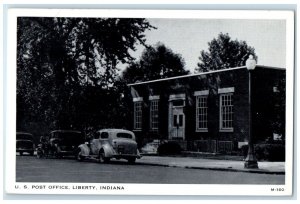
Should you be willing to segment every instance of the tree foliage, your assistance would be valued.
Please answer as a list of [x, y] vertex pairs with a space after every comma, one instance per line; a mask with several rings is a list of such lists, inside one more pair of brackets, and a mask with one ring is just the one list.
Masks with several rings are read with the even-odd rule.
[[273, 132], [278, 134], [281, 135], [281, 139], [285, 141], [285, 134], [286, 120], [285, 116], [286, 110], [286, 79], [284, 76], [282, 79], [277, 82], [277, 86], [275, 87], [275, 91], [273, 91], [274, 93], [270, 101], [270, 106], [273, 107], [272, 114], [270, 121]]
[[217, 70], [229, 68], [234, 67], [244, 66], [249, 55], [253, 55], [257, 62], [257, 57], [255, 53], [255, 49], [247, 45], [248, 44], [244, 41], [232, 40], [228, 33], [227, 34], [219, 33], [217, 40], [215, 37], [210, 43], [209, 41], [208, 46], [209, 46], [208, 51], [201, 50], [200, 54], [198, 66], [196, 69], [197, 72], [205, 72], [213, 70]]
[[133, 83], [139, 81], [145, 81], [164, 78], [172, 77], [176, 76], [185, 75], [189, 73], [189, 71], [184, 69], [185, 63], [181, 55], [175, 53], [174, 54], [172, 50], [161, 43], [158, 43], [154, 46], [150, 46], [146, 48], [143, 52], [139, 61], [132, 64], [126, 68], [123, 73], [123, 79], [128, 83]]
[[18, 18], [18, 65], [22, 65], [23, 68], [36, 69], [47, 68], [55, 78], [59, 84], [86, 83], [93, 85], [101, 85], [105, 86], [113, 81], [116, 73], [116, 65], [121, 62], [124, 63], [133, 60], [128, 50], [135, 50], [135, 44], [138, 42], [145, 45], [144, 31], [153, 28], [145, 19], [134, 19], [100, 18], [96, 19], [90, 18]]
[[[153, 28], [146, 19], [138, 18], [132, 19], [120, 18], [56, 18], [34, 17], [18, 17], [17, 38], [17, 84], [18, 118], [25, 124], [24, 120], [31, 121], [43, 121], [56, 127], [73, 123], [76, 117], [80, 120], [84, 119], [71, 115], [74, 113], [80, 114], [83, 110], [82, 105], [82, 99], [89, 97], [97, 97], [86, 94], [91, 91], [86, 87], [96, 87], [102, 90], [110, 90], [114, 83], [118, 72], [117, 67], [118, 63], [128, 63], [135, 59], [129, 54], [129, 50], [134, 50], [137, 43], [145, 45], [145, 37], [143, 33], [147, 30]], [[94, 98], [89, 98], [84, 105], [88, 107], [88, 103]]]

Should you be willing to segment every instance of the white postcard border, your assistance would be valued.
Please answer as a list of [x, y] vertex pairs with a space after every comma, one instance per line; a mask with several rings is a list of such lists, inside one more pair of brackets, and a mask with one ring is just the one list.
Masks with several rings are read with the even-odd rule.
[[[294, 107], [294, 16], [293, 12], [287, 11], [227, 11], [171, 10], [129, 10], [101, 9], [101, 16], [98, 10], [86, 9], [82, 10], [76, 9], [8, 9], [7, 53], [6, 82], [7, 80], [4, 102], [7, 108], [5, 115], [6, 126], [5, 131], [5, 187], [7, 193], [28, 194], [96, 194], [119, 195], [258, 195], [256, 196], [268, 195], [275, 196], [292, 194], [293, 174], [293, 134], [294, 126], [293, 125]], [[285, 19], [287, 23], [286, 28], [286, 75], [287, 82], [286, 87], [286, 171], [285, 177], [286, 181], [285, 185], [214, 185], [192, 184], [185, 185], [181, 184], [172, 185], [168, 184], [92, 184], [81, 183], [79, 184], [61, 183], [24, 183], [16, 182], [15, 169], [16, 162], [15, 151], [15, 137], [8, 137], [15, 134], [16, 126], [16, 56], [16, 41], [17, 16], [39, 16], [44, 17], [49, 16], [70, 17], [128, 17], [132, 18], [136, 17], [155, 18], [185, 18], [219, 19]], [[93, 190], [84, 191], [72, 190], [73, 186], [97, 186], [123, 186], [124, 190], [93, 191]], [[51, 185], [64, 186], [69, 186], [68, 190], [58, 189], [49, 189]], [[25, 184], [28, 188], [32, 185], [45, 185], [45, 189], [40, 189], [24, 188]], [[271, 191], [270, 188], [283, 188], [285, 191]]]

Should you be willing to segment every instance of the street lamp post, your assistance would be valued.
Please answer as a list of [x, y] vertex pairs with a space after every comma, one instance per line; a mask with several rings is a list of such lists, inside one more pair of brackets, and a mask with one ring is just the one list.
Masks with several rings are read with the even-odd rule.
[[251, 91], [251, 72], [255, 69], [256, 63], [256, 62], [252, 55], [250, 55], [248, 60], [246, 62], [246, 66], [249, 72], [249, 96], [248, 100], [249, 112], [249, 129], [248, 148], [248, 153], [246, 159], [245, 158], [244, 168], [251, 169], [257, 169], [258, 167], [257, 159], [256, 159], [255, 155], [253, 142], [252, 127], [252, 110]]

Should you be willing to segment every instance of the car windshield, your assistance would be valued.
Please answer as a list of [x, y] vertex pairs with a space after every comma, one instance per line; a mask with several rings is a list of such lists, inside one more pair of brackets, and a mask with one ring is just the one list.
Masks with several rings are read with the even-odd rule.
[[120, 138], [127, 138], [132, 139], [132, 135], [127, 133], [117, 133], [117, 137]]
[[54, 132], [53, 138], [61, 139], [64, 143], [71, 144], [80, 144], [84, 142], [84, 135], [78, 132], [56, 132], [55, 134]]
[[17, 133], [16, 137], [18, 141], [19, 140], [33, 140], [33, 136], [30, 134], [21, 133]]

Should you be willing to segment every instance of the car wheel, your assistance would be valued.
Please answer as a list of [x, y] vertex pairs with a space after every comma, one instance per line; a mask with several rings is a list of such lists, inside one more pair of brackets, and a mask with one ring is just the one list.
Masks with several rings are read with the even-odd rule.
[[78, 162], [79, 160], [80, 162], [84, 160], [84, 158], [81, 154], [81, 150], [77, 150], [76, 158]]
[[36, 154], [37, 158], [42, 158], [43, 154], [42, 156], [42, 150], [38, 148], [36, 152], [38, 152]]
[[133, 164], [134, 164], [136, 160], [135, 156], [134, 158], [130, 158], [128, 159], [128, 163]]
[[104, 152], [102, 151], [100, 152], [99, 153], [99, 160], [98, 158], [99, 163], [104, 163]]
[[23, 152], [19, 152], [20, 156], [24, 155], [23, 154]]
[[99, 163], [109, 163], [110, 159], [110, 158], [105, 157], [105, 154], [103, 150], [101, 150], [99, 154], [99, 161], [98, 159]]
[[34, 152], [32, 152], [34, 151], [30, 152], [30, 156], [34, 156]]

